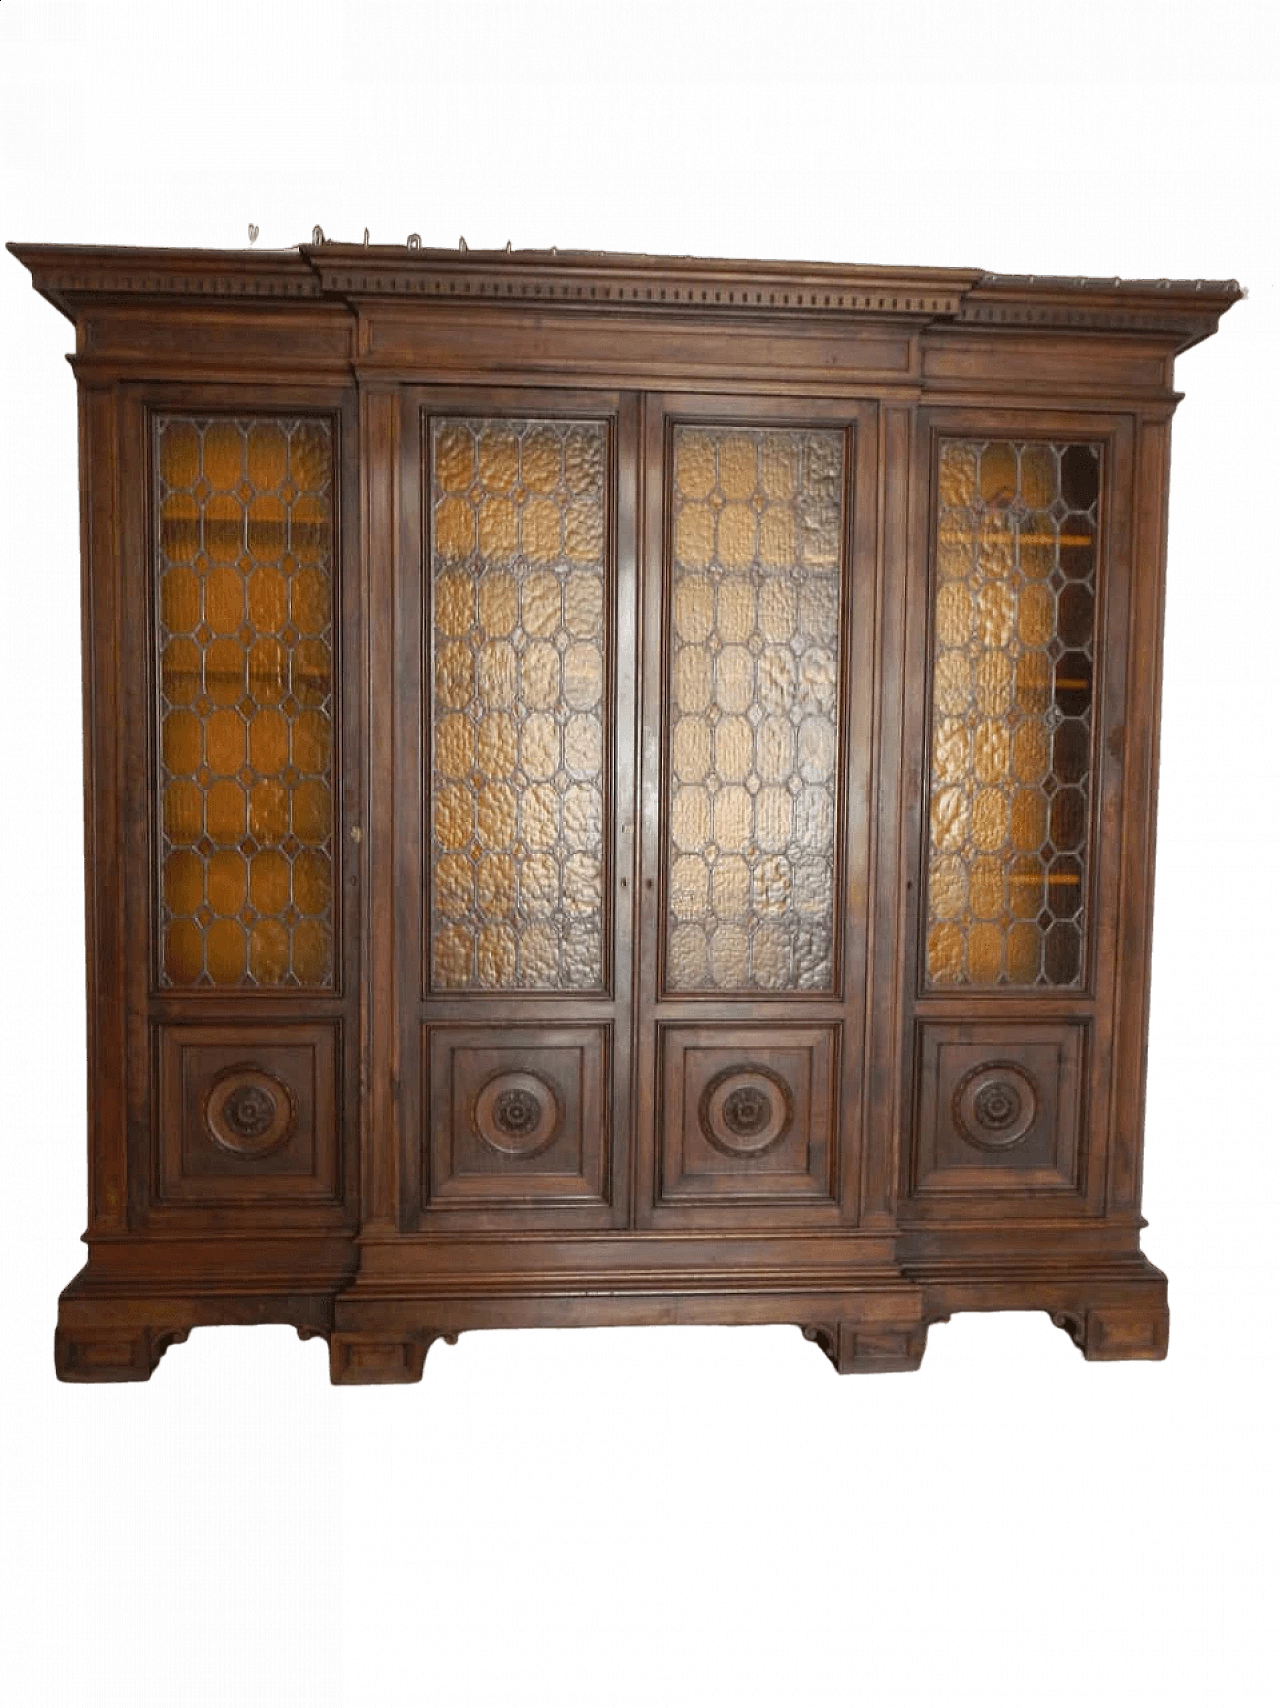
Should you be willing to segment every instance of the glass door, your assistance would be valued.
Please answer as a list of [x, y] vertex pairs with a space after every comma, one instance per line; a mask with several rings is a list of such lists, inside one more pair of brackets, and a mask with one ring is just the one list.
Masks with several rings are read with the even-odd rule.
[[703, 397], [646, 399], [646, 509], [643, 947], [639, 1033], [641, 1084], [652, 1088], [637, 1191], [640, 1216], [648, 1225], [835, 1223], [856, 1212], [871, 754], [872, 563], [876, 504], [862, 405]]
[[400, 800], [400, 896], [410, 896], [399, 942], [409, 1220], [431, 1225], [609, 1226], [626, 1216], [625, 1138], [629, 1098], [634, 821], [634, 502], [634, 406], [616, 395], [494, 391], [414, 394], [419, 575], [403, 594], [405, 689], [398, 702], [398, 735], [413, 751], [398, 773], [415, 787]]
[[1115, 736], [1124, 729], [1128, 528], [1124, 501], [1132, 479], [1131, 426], [1123, 417], [1078, 413], [935, 409], [920, 418], [917, 537], [922, 572], [912, 587], [912, 670], [924, 687], [912, 710], [923, 726], [907, 740], [919, 756], [918, 816], [906, 826], [919, 851], [912, 1035], [903, 1050], [915, 1076], [914, 1132], [903, 1152], [902, 1187], [913, 1217], [982, 1218], [1097, 1214], [1105, 1202], [1105, 1156], [1112, 1091], [1108, 1047], [1119, 951], [1121, 755]]
[[341, 1226], [353, 1217], [358, 1145], [358, 1011], [361, 970], [361, 873], [349, 827], [358, 823], [362, 777], [357, 706], [362, 636], [361, 598], [349, 503], [355, 421], [350, 395], [165, 388], [131, 401], [125, 453], [148, 471], [147, 490], [131, 487], [123, 514], [128, 563], [149, 563], [149, 574], [128, 577], [123, 668], [137, 695], [137, 740], [131, 750], [127, 911], [138, 952], [129, 959], [137, 1006], [152, 1030], [146, 1096], [155, 1127], [139, 1119], [133, 1167], [135, 1203], [154, 1225], [187, 1225], [233, 1211], [259, 1225]]

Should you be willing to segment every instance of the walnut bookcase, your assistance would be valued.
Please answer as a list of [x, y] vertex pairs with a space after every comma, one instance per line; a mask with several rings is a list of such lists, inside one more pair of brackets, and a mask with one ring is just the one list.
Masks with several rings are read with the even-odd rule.
[[89, 1262], [60, 1300], [56, 1368], [67, 1380], [141, 1380], [194, 1325], [280, 1321], [328, 1339], [335, 1382], [412, 1381], [434, 1339], [488, 1326], [794, 1322], [844, 1371], [913, 1369], [930, 1325], [956, 1310], [1042, 1309], [1092, 1358], [1161, 1358], [1167, 1345], [1166, 1281], [1138, 1249], [1165, 516], [1175, 354], [1213, 333], [1239, 287], [546, 252], [458, 253], [320, 242], [275, 253], [10, 246], [76, 330], [82, 493], [89, 1030]]

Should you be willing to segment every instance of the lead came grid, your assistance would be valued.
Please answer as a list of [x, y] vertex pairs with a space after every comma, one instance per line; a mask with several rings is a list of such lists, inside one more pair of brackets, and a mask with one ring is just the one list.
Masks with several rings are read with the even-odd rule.
[[606, 425], [597, 421], [439, 418], [431, 433], [431, 979], [442, 990], [599, 990], [604, 984], [602, 877], [606, 660]]
[[834, 918], [844, 456], [843, 432], [679, 425], [674, 434], [668, 774], [670, 778], [666, 984], [671, 991], [830, 991], [834, 983]]
[[159, 715], [160, 982], [166, 986], [333, 987], [333, 455], [331, 425], [315, 419], [165, 417], [155, 423], [156, 615]]
[[1078, 984], [1083, 973], [1091, 753], [1100, 448], [1093, 444], [946, 439], [940, 449], [937, 531], [927, 961], [931, 985], [1060, 987]]

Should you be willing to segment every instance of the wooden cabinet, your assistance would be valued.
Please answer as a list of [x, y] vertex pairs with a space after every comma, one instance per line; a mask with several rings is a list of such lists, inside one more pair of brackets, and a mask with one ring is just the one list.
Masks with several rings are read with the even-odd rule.
[[1164, 1356], [1165, 1279], [1139, 1251], [1139, 1196], [1165, 507], [1174, 355], [1212, 332], [1239, 287], [543, 253], [462, 254], [324, 244], [274, 254], [16, 247], [40, 291], [74, 321], [81, 416], [89, 930], [90, 1258], [59, 1305], [58, 1373], [75, 1380], [141, 1379], [194, 1325], [272, 1321], [328, 1338], [335, 1382], [413, 1380], [433, 1340], [496, 1325], [795, 1322], [845, 1371], [914, 1368], [930, 1324], [959, 1309], [1044, 1309], [1093, 1359]]

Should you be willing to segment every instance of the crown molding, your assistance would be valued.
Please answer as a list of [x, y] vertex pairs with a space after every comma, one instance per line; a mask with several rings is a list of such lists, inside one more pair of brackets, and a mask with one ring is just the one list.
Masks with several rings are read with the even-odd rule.
[[1172, 335], [1180, 352], [1214, 333], [1223, 312], [1246, 294], [1236, 280], [1136, 280], [987, 273], [968, 292], [957, 319], [962, 325], [990, 327], [1031, 327], [1070, 330]]
[[874, 315], [927, 321], [957, 314], [966, 291], [982, 276], [973, 270], [861, 267], [826, 264], [756, 262], [586, 252], [418, 250], [325, 243], [300, 250], [319, 275], [325, 293], [357, 298], [392, 296], [452, 300], [533, 302], [556, 308], [726, 314]]
[[5, 247], [30, 271], [35, 289], [74, 322], [81, 309], [106, 299], [138, 297], [279, 298], [320, 299], [320, 282], [295, 249], [274, 252], [12, 244]]
[[73, 321], [88, 305], [134, 298], [203, 298], [240, 301], [301, 300], [355, 304], [374, 300], [532, 305], [541, 310], [738, 318], [754, 315], [907, 321], [920, 326], [1151, 334], [1171, 338], [1179, 351], [1212, 333], [1222, 313], [1245, 294], [1235, 280], [1137, 280], [1001, 275], [973, 269], [898, 268], [706, 259], [555, 250], [449, 250], [320, 242], [277, 251], [165, 249], [9, 244], [8, 248], [31, 272], [35, 288]]

